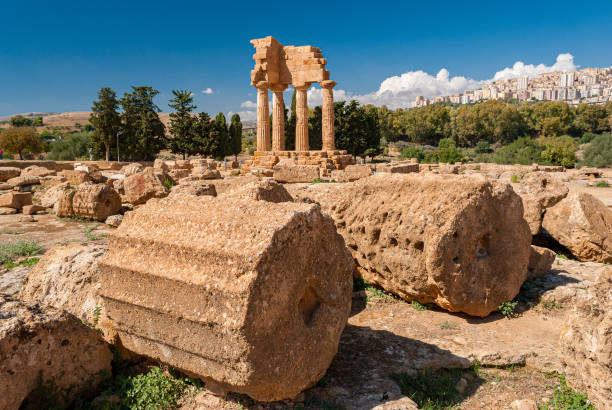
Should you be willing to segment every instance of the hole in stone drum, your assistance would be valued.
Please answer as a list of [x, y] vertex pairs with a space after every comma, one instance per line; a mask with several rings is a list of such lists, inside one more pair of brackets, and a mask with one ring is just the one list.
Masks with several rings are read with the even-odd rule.
[[309, 286], [304, 293], [299, 301], [298, 305], [298, 309], [305, 323], [308, 327], [310, 325], [316, 313], [320, 306], [320, 301], [313, 289]]
[[420, 241], [416, 241], [414, 245], [415, 249], [420, 250], [418, 251], [423, 251], [424, 247], [424, 242]]

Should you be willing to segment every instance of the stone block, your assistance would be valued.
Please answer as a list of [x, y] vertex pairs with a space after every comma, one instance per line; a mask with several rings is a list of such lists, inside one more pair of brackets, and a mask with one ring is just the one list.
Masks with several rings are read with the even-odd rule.
[[12, 191], [2, 195], [0, 195], [0, 207], [17, 209], [18, 210], [24, 206], [32, 204], [32, 193], [28, 192], [22, 192]]
[[320, 177], [319, 167], [311, 165], [300, 165], [298, 160], [298, 165], [292, 166], [284, 166], [278, 165], [274, 167], [273, 177], [277, 182], [291, 183], [312, 182]]

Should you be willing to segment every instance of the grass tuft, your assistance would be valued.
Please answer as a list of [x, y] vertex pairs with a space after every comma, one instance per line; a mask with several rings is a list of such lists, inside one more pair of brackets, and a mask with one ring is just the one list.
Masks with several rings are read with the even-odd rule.
[[[14, 264], [15, 259], [21, 257], [32, 256], [41, 254], [45, 251], [36, 240], [20, 239], [19, 240], [0, 243], [0, 265], [5, 265], [5, 266], [13, 264], [14, 266], [19, 266]], [[37, 263], [32, 261], [31, 261], [25, 263]]]

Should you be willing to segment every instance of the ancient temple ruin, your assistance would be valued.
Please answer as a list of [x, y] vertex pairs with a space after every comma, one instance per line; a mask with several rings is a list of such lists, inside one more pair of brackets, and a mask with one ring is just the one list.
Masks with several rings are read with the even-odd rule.
[[[251, 73], [251, 84], [258, 89], [257, 108], [257, 145], [255, 154], [248, 163], [247, 167], [271, 168], [282, 158], [294, 158], [299, 165], [317, 165], [324, 169], [342, 169], [353, 161], [351, 156], [344, 151], [336, 151], [335, 146], [333, 88], [337, 83], [329, 79], [329, 72], [324, 68], [327, 62], [320, 49], [312, 46], [285, 46], [269, 35], [265, 38], [250, 40], [256, 51], [254, 55], [255, 65]], [[310, 151], [308, 131], [308, 114], [307, 91], [313, 83], [319, 83], [322, 90], [322, 151]], [[295, 151], [287, 151], [285, 145], [285, 134], [283, 93], [290, 85], [296, 90], [296, 114]], [[269, 107], [268, 92], [273, 91], [272, 134], [270, 136]]]

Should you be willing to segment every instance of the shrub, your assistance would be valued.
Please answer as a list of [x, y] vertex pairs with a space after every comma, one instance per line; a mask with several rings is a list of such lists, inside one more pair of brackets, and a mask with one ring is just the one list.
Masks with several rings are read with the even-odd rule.
[[544, 405], [539, 408], [543, 410], [564, 409], [589, 410], [595, 409], [590, 403], [587, 395], [575, 391], [568, 387], [564, 375], [555, 375], [559, 379], [559, 383], [554, 390], [553, 397]]
[[589, 143], [595, 138], [599, 135], [598, 134], [587, 132], [580, 138], [579, 143], [580, 144], [585, 144]]
[[528, 137], [522, 137], [496, 151], [492, 156], [493, 162], [500, 164], [517, 164], [530, 165], [533, 163], [540, 163], [542, 160], [541, 154], [544, 149], [538, 142]]
[[514, 183], [518, 183], [520, 180], [519, 176], [515, 174], [511, 176], [511, 182]]
[[595, 137], [585, 149], [583, 156], [584, 160], [579, 163], [580, 167], [584, 165], [594, 167], [604, 167], [612, 165], [612, 134], [606, 133]]
[[477, 154], [484, 154], [492, 152], [489, 142], [485, 141], [479, 141], [476, 145], [474, 152]]
[[417, 158], [420, 163], [423, 159], [424, 159], [425, 155], [422, 149], [420, 149], [416, 147], [410, 147], [402, 149], [400, 156], [401, 159]]
[[610, 186], [608, 182], [606, 181], [601, 181], [596, 184], [596, 187], [605, 188], [606, 188]]
[[545, 138], [543, 140], [544, 149], [541, 154], [542, 159], [545, 161], [555, 165], [562, 165], [568, 167], [573, 167], [576, 161], [575, 153], [578, 148], [574, 139], [569, 136], [563, 136], [559, 137]]
[[62, 139], [58, 139], [50, 144], [50, 149], [51, 151], [47, 158], [53, 160], [59, 160], [68, 161], [82, 159], [89, 159], [89, 149], [92, 145], [91, 132], [73, 133]]

